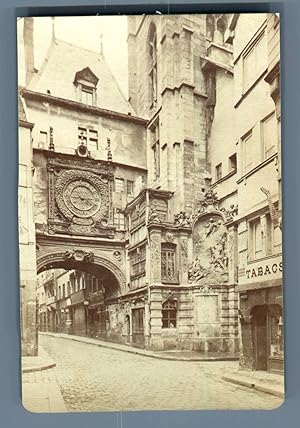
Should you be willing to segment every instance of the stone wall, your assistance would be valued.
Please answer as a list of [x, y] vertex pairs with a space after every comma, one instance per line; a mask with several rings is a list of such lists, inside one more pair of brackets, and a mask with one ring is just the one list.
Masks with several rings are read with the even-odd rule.
[[22, 350], [22, 355], [36, 355], [38, 351], [37, 342], [36, 296], [36, 265], [35, 242], [35, 229], [33, 219], [33, 203], [32, 180], [32, 165], [31, 124], [21, 121], [19, 128], [19, 174], [18, 197], [19, 235], [19, 258], [20, 280], [20, 298]]

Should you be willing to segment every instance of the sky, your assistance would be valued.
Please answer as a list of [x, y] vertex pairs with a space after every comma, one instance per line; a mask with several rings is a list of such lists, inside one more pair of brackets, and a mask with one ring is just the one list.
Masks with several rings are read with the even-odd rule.
[[[55, 17], [54, 24], [56, 38], [57, 38], [100, 53], [101, 45], [101, 33], [102, 35], [103, 52], [107, 63], [117, 80], [127, 99], [128, 96], [127, 69], [127, 18], [124, 16], [77, 16], [73, 17]], [[48, 17], [39, 17], [34, 19], [35, 64], [35, 68], [39, 69], [41, 63], [46, 53], [50, 42], [52, 31], [52, 18]]]

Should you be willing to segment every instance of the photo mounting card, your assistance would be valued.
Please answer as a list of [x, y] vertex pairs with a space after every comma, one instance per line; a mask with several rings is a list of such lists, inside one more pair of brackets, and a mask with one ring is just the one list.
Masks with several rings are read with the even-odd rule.
[[23, 405], [32, 412], [85, 412], [163, 410], [274, 409], [282, 404], [284, 397], [284, 325], [282, 281], [280, 83], [280, 16], [273, 13], [206, 14], [36, 17], [18, 18], [19, 238]]

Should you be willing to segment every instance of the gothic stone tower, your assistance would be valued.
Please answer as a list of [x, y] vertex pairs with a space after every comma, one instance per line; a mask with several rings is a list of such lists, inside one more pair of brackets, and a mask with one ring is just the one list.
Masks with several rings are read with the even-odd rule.
[[200, 56], [205, 55], [206, 31], [205, 15], [156, 16], [129, 16], [128, 22], [129, 78], [129, 99], [137, 115], [149, 119], [147, 148], [149, 179], [148, 183], [151, 188], [168, 190], [174, 192], [170, 205], [174, 212], [182, 210], [190, 213], [193, 209], [196, 200], [202, 200], [205, 189], [206, 169], [206, 101], [205, 78], [200, 65]]
[[[128, 252], [131, 268], [131, 287], [139, 291], [148, 283], [146, 326], [148, 330], [146, 344], [155, 349], [165, 349], [174, 347], [209, 352], [235, 352], [238, 346], [237, 335], [236, 299], [232, 280], [234, 268], [228, 253], [228, 229], [233, 216], [220, 203], [209, 187], [211, 178], [208, 144], [209, 138], [208, 128], [210, 124], [214, 90], [209, 67], [203, 67], [203, 60], [207, 54], [207, 15], [185, 15], [155, 16], [129, 16], [128, 21], [129, 82], [129, 100], [137, 116], [147, 119], [147, 165], [148, 173], [147, 190], [127, 206], [129, 230]], [[144, 274], [144, 264], [147, 268]]]

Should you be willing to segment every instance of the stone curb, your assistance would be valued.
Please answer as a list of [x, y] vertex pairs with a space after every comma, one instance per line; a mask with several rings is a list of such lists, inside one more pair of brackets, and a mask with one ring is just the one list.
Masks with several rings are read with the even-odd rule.
[[22, 373], [27, 373], [41, 371], [47, 370], [52, 368], [56, 367], [56, 363], [52, 362], [54, 363], [45, 364], [45, 365], [29, 367], [25, 368], [22, 368]]
[[285, 397], [284, 392], [268, 387], [263, 386], [263, 385], [258, 383], [258, 384], [251, 382], [246, 381], [238, 378], [226, 376], [222, 376], [221, 379], [228, 382], [257, 390], [258, 391], [262, 392], [282, 398], [284, 398]]
[[58, 337], [83, 343], [85, 343], [97, 346], [116, 350], [134, 354], [139, 355], [146, 356], [152, 358], [174, 361], [208, 362], [209, 361], [237, 361], [239, 357], [231, 357], [233, 356], [225, 357], [194, 357], [190, 358], [182, 357], [174, 357], [166, 355], [161, 355], [147, 350], [143, 351], [142, 350], [130, 347], [126, 348], [124, 347], [120, 347], [117, 345], [112, 343], [100, 341], [95, 343], [94, 341], [88, 341], [88, 339], [83, 337], [82, 338], [78, 336], [57, 334], [50, 332], [42, 332], [41, 335], [46, 335], [54, 337]]
[[38, 362], [37, 364], [31, 365], [29, 364], [31, 363], [25, 363], [24, 359], [23, 358], [27, 359], [25, 357], [22, 358], [22, 363], [21, 365], [22, 369], [22, 373], [26, 373], [35, 372], [46, 370], [56, 367], [56, 364], [48, 355], [43, 349], [44, 348], [40, 347], [40, 352], [45, 355], [45, 357], [38, 355], [35, 357], [29, 357], [32, 358], [36, 358]]

